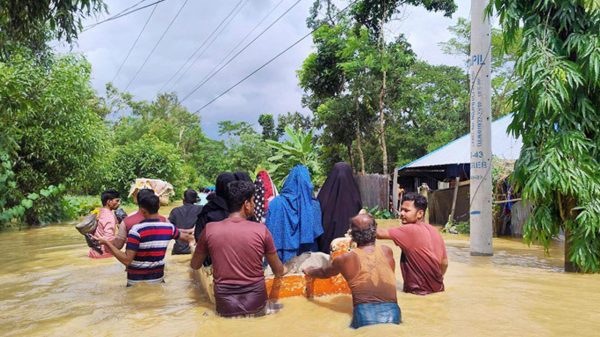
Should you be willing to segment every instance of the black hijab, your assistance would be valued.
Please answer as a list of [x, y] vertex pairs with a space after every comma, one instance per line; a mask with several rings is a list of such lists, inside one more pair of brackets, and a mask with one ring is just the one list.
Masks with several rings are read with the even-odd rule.
[[252, 180], [247, 172], [241, 171], [239, 171], [234, 173], [235, 179], [239, 181], [245, 181], [252, 182]]
[[208, 202], [203, 208], [198, 217], [195, 228], [194, 235], [197, 242], [199, 239], [201, 234], [207, 223], [219, 221], [223, 220], [229, 216], [229, 211], [227, 205], [227, 185], [232, 181], [236, 180], [234, 174], [227, 172], [225, 172], [220, 174], [217, 178], [215, 186], [215, 193], [210, 194], [207, 198]]
[[322, 222], [324, 233], [318, 238], [319, 250], [325, 253], [329, 254], [331, 241], [336, 238], [343, 237], [349, 227], [350, 218], [358, 214], [362, 207], [362, 204], [358, 187], [354, 179], [352, 169], [348, 163], [340, 162], [335, 164], [331, 172], [328, 176], [319, 193], [317, 198], [321, 204]]

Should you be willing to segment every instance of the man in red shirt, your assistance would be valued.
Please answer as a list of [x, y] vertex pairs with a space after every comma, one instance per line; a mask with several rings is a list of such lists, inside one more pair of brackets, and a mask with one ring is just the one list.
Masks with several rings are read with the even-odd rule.
[[202, 232], [191, 261], [191, 268], [199, 269], [209, 253], [212, 259], [216, 308], [218, 314], [225, 317], [246, 316], [259, 316], [266, 314], [267, 295], [262, 261], [264, 256], [272, 269], [275, 276], [280, 277], [285, 274], [284, 267], [279, 258], [270, 232], [264, 224], [246, 220], [254, 214], [254, 195], [255, 187], [253, 183], [245, 181], [233, 181], [228, 184], [228, 197], [227, 204], [230, 212], [229, 217], [222, 221], [208, 223]]
[[427, 208], [427, 199], [422, 195], [415, 193], [408, 193], [403, 196], [402, 201], [400, 215], [403, 226], [389, 229], [377, 229], [377, 239], [391, 239], [402, 251], [400, 266], [404, 281], [403, 291], [410, 293], [421, 295], [444, 291], [443, 277], [448, 267], [448, 262], [445, 244], [438, 230], [434, 227], [423, 222], [424, 215]]

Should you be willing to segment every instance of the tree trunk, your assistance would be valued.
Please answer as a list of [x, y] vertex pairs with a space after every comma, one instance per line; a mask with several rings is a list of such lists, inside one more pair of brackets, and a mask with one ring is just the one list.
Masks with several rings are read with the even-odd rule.
[[[364, 156], [361, 143], [362, 143], [361, 134], [361, 128], [360, 119], [357, 117], [356, 138], [358, 154], [359, 154], [360, 166], [360, 173], [361, 175], [365, 175], [365, 163]], [[358, 105], [358, 99], [355, 100], [355, 101], [357, 116], [358, 116], [359, 112]]]
[[349, 157], [350, 165], [354, 172], [354, 160], [352, 152], [352, 143], [349, 143], [347, 146], [348, 155]]
[[569, 257], [569, 253], [571, 249], [570, 238], [571, 237], [570, 230], [566, 229], [565, 230], [565, 234], [564, 253], [564, 268], [565, 272], [572, 272], [576, 273], [581, 271], [578, 266], [574, 263], [570, 261]]
[[[385, 51], [384, 28], [384, 21], [382, 18], [381, 22], [379, 35], [380, 51], [382, 63], [382, 84], [379, 99], [380, 123], [380, 144], [382, 152], [383, 175], [388, 175], [388, 160], [386, 143], [385, 138], [385, 123], [384, 106], [384, 102], [386, 90], [386, 77], [387, 73], [385, 63]], [[384, 11], [385, 13], [385, 6]]]
[[[576, 204], [574, 199], [570, 198], [564, 198], [559, 192], [557, 195], [557, 203], [559, 207], [559, 214], [563, 223], [565, 223], [569, 217], [573, 217], [575, 216], [572, 211]], [[581, 271], [578, 266], [574, 263], [570, 261], [569, 257], [571, 249], [571, 234], [569, 229], [565, 228], [564, 258], [564, 268], [565, 272], [579, 272]]]

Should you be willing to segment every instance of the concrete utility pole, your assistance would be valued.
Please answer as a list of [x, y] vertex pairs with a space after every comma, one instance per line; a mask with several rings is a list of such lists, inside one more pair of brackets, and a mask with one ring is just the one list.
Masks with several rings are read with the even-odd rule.
[[491, 122], [491, 24], [484, 11], [488, 4], [488, 0], [471, 0], [471, 45], [470, 68], [470, 128], [471, 142], [470, 183], [470, 255], [483, 256], [489, 256], [493, 255], [492, 239], [493, 235], [492, 216], [492, 175]]

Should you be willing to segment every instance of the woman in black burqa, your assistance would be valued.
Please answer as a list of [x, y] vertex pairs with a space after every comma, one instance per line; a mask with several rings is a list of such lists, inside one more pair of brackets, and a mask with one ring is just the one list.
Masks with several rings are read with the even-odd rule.
[[335, 164], [318, 194], [317, 198], [321, 204], [322, 222], [324, 233], [318, 238], [319, 250], [328, 254], [330, 253], [330, 244], [336, 238], [343, 237], [349, 228], [350, 218], [356, 215], [362, 208], [362, 204], [358, 187], [354, 179], [352, 169], [350, 165], [344, 162], [340, 162]]
[[196, 241], [199, 241], [200, 236], [207, 223], [219, 221], [226, 219], [229, 215], [227, 204], [227, 185], [231, 182], [236, 180], [234, 174], [229, 172], [225, 172], [220, 174], [217, 178], [215, 186], [215, 193], [211, 193], [207, 198], [208, 202], [203, 208], [198, 217], [195, 228], [194, 234]]

